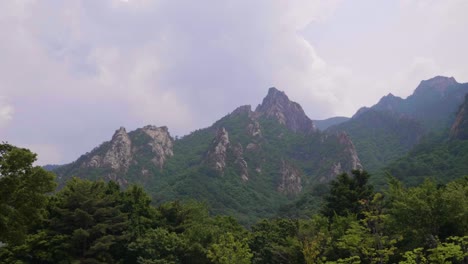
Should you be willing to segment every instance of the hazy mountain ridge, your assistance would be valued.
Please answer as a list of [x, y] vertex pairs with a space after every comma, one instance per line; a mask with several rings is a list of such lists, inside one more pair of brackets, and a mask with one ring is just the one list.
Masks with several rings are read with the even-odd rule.
[[448, 129], [455, 119], [456, 112], [468, 91], [468, 84], [460, 84], [452, 77], [438, 76], [421, 82], [412, 94], [405, 99], [389, 94], [381, 98], [378, 103], [371, 107], [364, 107], [358, 110], [352, 119], [337, 125], [330, 127], [327, 131], [331, 132], [344, 131], [349, 134], [356, 147], [364, 167], [372, 172], [377, 171], [392, 162], [403, 156], [422, 140], [424, 135], [429, 133]]
[[347, 121], [351, 118], [347, 117], [343, 117], [339, 116], [337, 117], [332, 117], [327, 119], [319, 120], [313, 120], [314, 123], [319, 130], [323, 131], [330, 127], [331, 126], [337, 125]]

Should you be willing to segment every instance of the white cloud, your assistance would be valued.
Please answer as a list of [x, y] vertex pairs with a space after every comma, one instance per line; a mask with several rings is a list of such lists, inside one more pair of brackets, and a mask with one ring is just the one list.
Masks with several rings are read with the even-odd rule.
[[13, 106], [8, 103], [5, 98], [0, 97], [0, 128], [5, 127], [13, 118], [14, 110]]

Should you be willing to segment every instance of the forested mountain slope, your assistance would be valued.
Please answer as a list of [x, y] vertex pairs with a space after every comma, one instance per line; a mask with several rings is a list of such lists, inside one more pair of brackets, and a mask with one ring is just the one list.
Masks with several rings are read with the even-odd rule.
[[441, 133], [429, 135], [405, 156], [390, 164], [383, 172], [388, 172], [403, 181], [412, 185], [419, 184], [427, 178], [431, 178], [440, 183], [445, 183], [458, 178], [468, 175], [468, 121], [468, 94], [464, 102], [460, 107], [450, 131], [446, 130]]

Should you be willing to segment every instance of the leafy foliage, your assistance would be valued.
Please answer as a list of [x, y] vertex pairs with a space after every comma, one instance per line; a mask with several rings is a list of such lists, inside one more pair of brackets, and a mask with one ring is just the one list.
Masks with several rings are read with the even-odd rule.
[[422, 183], [427, 177], [435, 180], [439, 183], [443, 184], [464, 176], [468, 174], [468, 140], [447, 140], [445, 134], [441, 136], [432, 136], [416, 147], [405, 156], [399, 159], [384, 169], [384, 171], [396, 176], [400, 180], [410, 185], [414, 185]]
[[46, 216], [44, 208], [47, 204], [48, 198], [46, 194], [54, 190], [55, 186], [54, 175], [37, 166], [33, 166], [37, 155], [26, 149], [18, 148], [8, 144], [4, 143], [0, 145], [0, 242], [9, 243], [18, 243], [22, 241], [29, 229]]

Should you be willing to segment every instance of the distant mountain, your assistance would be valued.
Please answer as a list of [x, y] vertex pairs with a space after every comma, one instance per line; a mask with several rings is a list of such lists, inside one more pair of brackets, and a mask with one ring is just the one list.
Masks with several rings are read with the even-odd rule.
[[319, 131], [305, 113], [300, 105], [289, 100], [285, 93], [271, 87], [262, 102], [253, 112], [250, 106], [241, 106], [215, 123], [210, 127], [198, 130], [175, 141], [171, 136], [166, 127], [147, 126], [128, 133], [123, 127], [117, 130], [111, 140], [102, 144], [76, 161], [55, 170], [62, 184], [72, 176], [93, 179], [113, 180], [124, 186], [134, 183], [141, 184], [152, 194], [156, 201], [163, 201], [179, 199], [196, 199], [206, 201], [214, 212], [235, 215], [242, 223], [250, 223], [260, 217], [274, 216], [280, 207], [298, 198], [304, 193], [316, 191], [341, 172], [362, 168], [353, 143], [345, 133], [327, 133]]
[[431, 178], [438, 182], [443, 184], [453, 180], [464, 176], [468, 176], [468, 94], [466, 94], [464, 103], [460, 105], [457, 116], [451, 128], [450, 132], [446, 131], [441, 133], [428, 135], [421, 143], [417, 145], [406, 155], [393, 162], [382, 171], [388, 172], [407, 184], [412, 185], [420, 184], [425, 178]]
[[322, 120], [315, 120], [313, 121], [315, 125], [319, 130], [323, 131], [327, 129], [329, 127], [335, 125], [337, 125], [349, 120], [351, 118], [347, 117], [343, 117], [339, 116], [338, 117], [334, 117]]
[[350, 120], [344, 123], [329, 128], [327, 132], [337, 133], [344, 130], [350, 137], [355, 145], [364, 168], [369, 171], [374, 172], [407, 153], [424, 135], [425, 131], [420, 123], [409, 117], [391, 112], [369, 109]]
[[468, 93], [468, 84], [460, 84], [452, 77], [438, 76], [421, 82], [412, 95], [405, 99], [389, 94], [385, 96], [376, 104], [369, 108], [363, 107], [349, 120], [340, 124], [329, 127], [326, 131], [334, 133], [345, 131], [354, 143], [364, 168], [370, 171], [375, 172], [408, 153], [412, 148], [420, 142], [424, 135], [433, 132], [447, 130], [454, 121], [458, 107], [463, 101], [466, 93]]

